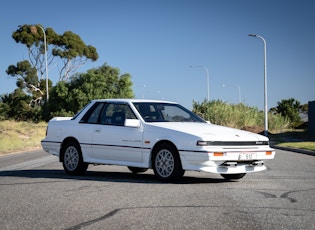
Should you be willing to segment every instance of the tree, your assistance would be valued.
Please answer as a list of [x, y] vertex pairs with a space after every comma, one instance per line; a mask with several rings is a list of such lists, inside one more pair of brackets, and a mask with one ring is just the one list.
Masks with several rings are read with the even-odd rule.
[[[70, 31], [66, 31], [63, 35], [59, 35], [51, 28], [46, 28], [45, 32], [46, 36], [47, 50], [47, 59], [48, 65], [52, 65], [56, 57], [61, 58], [57, 65], [61, 63], [59, 75], [59, 80], [67, 80], [72, 72], [73, 73], [88, 60], [96, 61], [99, 58], [95, 47], [85, 44], [78, 35], [75, 34]], [[12, 38], [18, 43], [24, 44], [27, 47], [30, 66], [37, 70], [37, 79], [39, 83], [44, 78], [46, 70], [45, 59], [44, 33], [39, 25], [20, 25], [18, 29], [12, 34]], [[29, 82], [24, 82], [23, 85], [29, 85]], [[25, 81], [29, 79], [23, 78]], [[38, 87], [41, 89], [44, 87]]]
[[66, 31], [64, 34], [58, 37], [52, 42], [55, 46], [52, 50], [53, 56], [58, 56], [63, 62], [63, 66], [60, 71], [60, 80], [67, 80], [70, 73], [75, 71], [85, 63], [89, 59], [95, 61], [99, 58], [95, 48], [93, 46], [87, 45], [83, 42], [79, 36], [75, 34], [70, 31]]
[[281, 102], [276, 103], [278, 104], [276, 108], [274, 109], [273, 107], [271, 110], [285, 118], [288, 118], [291, 124], [291, 127], [294, 128], [300, 125], [301, 123], [300, 113], [301, 111], [301, 106], [299, 101], [294, 99], [295, 98], [290, 98], [286, 100], [281, 100]]
[[0, 111], [0, 116], [4, 119], [13, 119], [17, 121], [31, 120], [37, 122], [41, 120], [41, 116], [40, 111], [38, 108], [34, 107], [30, 107], [27, 101], [29, 101], [31, 97], [25, 94], [22, 90], [18, 88], [12, 93], [4, 95], [1, 98]]
[[[45, 84], [43, 84], [43, 80], [39, 80], [37, 77], [37, 72], [35, 67], [32, 67], [29, 61], [25, 60], [25, 61], [18, 62], [16, 66], [12, 65], [10, 65], [6, 71], [8, 75], [18, 78], [16, 84], [19, 89], [24, 90], [26, 94], [31, 94], [32, 98], [29, 104], [33, 106], [40, 105], [44, 94], [45, 94]], [[51, 82], [50, 80], [50, 84], [51, 86]]]
[[[38, 80], [43, 79], [46, 71], [45, 58], [44, 35], [42, 31], [39, 26], [27, 25], [20, 25], [18, 29], [12, 34], [12, 38], [17, 42], [15, 43], [20, 43], [25, 45], [28, 51], [28, 61], [30, 62], [31, 66], [35, 68], [38, 72], [37, 71], [38, 76]], [[47, 28], [45, 32], [46, 36], [47, 46], [47, 55], [48, 65], [53, 64], [54, 57], [51, 52], [48, 46], [52, 44], [51, 42], [57, 39], [58, 35], [50, 28]]]
[[[22, 114], [20, 110], [23, 108], [27, 115], [24, 114], [22, 119], [26, 119], [28, 115], [30, 119], [32, 115], [28, 112], [35, 111], [38, 115], [38, 111], [42, 108], [36, 108], [45, 104], [44, 102], [46, 91], [46, 68], [45, 47], [47, 52], [47, 62], [49, 66], [56, 63], [54, 62], [59, 60], [59, 64], [61, 63], [59, 80], [68, 80], [69, 76], [73, 73], [88, 60], [96, 61], [98, 58], [97, 50], [93, 46], [87, 45], [83, 42], [79, 36], [67, 30], [64, 34], [59, 35], [51, 28], [47, 28], [43, 31], [41, 26], [37, 25], [20, 25], [16, 31], [12, 33], [12, 38], [18, 43], [24, 44], [28, 51], [28, 60], [19, 61], [16, 65], [10, 65], [6, 71], [8, 75], [17, 79], [16, 83], [19, 90], [9, 95], [14, 96], [14, 102], [20, 101], [17, 103], [11, 103], [9, 112], [4, 114], [14, 118], [20, 115], [9, 114], [15, 109], [20, 113], [17, 114]], [[52, 83], [49, 79], [48, 84], [48, 91], [50, 91], [52, 87]], [[2, 102], [1, 107], [2, 109], [10, 102]], [[45, 107], [46, 118], [49, 112], [47, 104]], [[10, 108], [13, 106], [17, 106], [19, 108]], [[45, 36], [47, 40], [43, 40]], [[21, 104], [23, 100], [23, 105]]]
[[71, 116], [77, 112], [91, 100], [103, 98], [130, 98], [134, 97], [132, 86], [131, 76], [128, 74], [124, 74], [120, 75], [119, 69], [111, 67], [105, 64], [100, 67], [91, 69], [85, 73], [77, 74], [70, 78], [68, 82], [59, 81], [52, 91], [50, 101], [54, 101], [54, 106], [49, 108], [51, 113], [49, 118], [53, 116], [65, 116], [63, 115]]

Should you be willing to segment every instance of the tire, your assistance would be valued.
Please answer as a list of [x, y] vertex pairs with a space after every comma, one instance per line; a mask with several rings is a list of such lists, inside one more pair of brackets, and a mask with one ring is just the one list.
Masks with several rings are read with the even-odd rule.
[[239, 174], [221, 174], [221, 176], [225, 178], [227, 180], [234, 180], [243, 178], [246, 174], [247, 173], [241, 173]]
[[138, 173], [142, 173], [147, 171], [148, 169], [147, 168], [143, 168], [135, 167], [128, 166], [128, 169], [133, 173], [137, 174]]
[[155, 149], [153, 153], [152, 164], [155, 176], [161, 181], [166, 182], [173, 182], [178, 180], [182, 178], [184, 174], [185, 171], [183, 170], [178, 152], [176, 148], [169, 144], [164, 143], [159, 146]]
[[79, 144], [73, 141], [66, 143], [64, 147], [62, 149], [62, 154], [63, 167], [65, 172], [70, 175], [83, 175], [86, 171], [88, 167], [88, 164], [84, 162], [83, 161], [82, 153]]

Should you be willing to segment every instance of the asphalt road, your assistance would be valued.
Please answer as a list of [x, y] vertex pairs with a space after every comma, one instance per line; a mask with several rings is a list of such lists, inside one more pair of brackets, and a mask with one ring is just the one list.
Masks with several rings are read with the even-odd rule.
[[85, 176], [77, 177], [67, 176], [63, 171], [62, 166], [55, 157], [41, 151], [30, 152], [0, 156], [0, 229], [141, 229], [295, 229], [315, 229], [315, 157], [298, 153], [277, 150], [276, 159], [266, 162], [268, 170], [261, 172], [249, 174], [239, 181], [227, 182], [219, 175], [200, 172], [186, 172], [183, 180], [174, 184], [159, 183], [154, 176], [152, 170], [137, 175], [130, 173], [126, 167], [110, 166], [90, 166]]

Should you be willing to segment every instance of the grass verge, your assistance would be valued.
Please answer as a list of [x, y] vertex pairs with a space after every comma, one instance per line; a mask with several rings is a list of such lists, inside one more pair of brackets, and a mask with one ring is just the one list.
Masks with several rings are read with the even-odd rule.
[[45, 122], [36, 123], [26, 122], [17, 122], [9, 120], [0, 121], [0, 154], [3, 154], [11, 152], [29, 150], [29, 149], [38, 148], [41, 146], [40, 142], [45, 136], [46, 129], [47, 123]]
[[299, 149], [303, 149], [308, 150], [315, 151], [315, 142], [305, 142], [301, 141], [303, 142], [286, 142], [278, 144], [278, 146], [294, 148]]
[[291, 148], [308, 150], [315, 151], [315, 138], [314, 136], [310, 136], [306, 130], [302, 129], [298, 130], [298, 129], [294, 130], [287, 130], [277, 134], [270, 134], [269, 138], [271, 142], [275, 143], [276, 146], [287, 147]]

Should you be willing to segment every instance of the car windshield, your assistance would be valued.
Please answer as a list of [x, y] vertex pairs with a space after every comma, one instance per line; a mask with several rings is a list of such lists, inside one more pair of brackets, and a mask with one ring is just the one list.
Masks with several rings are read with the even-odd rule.
[[182, 106], [178, 104], [167, 103], [149, 102], [135, 102], [134, 105], [142, 117], [146, 122], [196, 122], [207, 123], [204, 120], [192, 112]]

